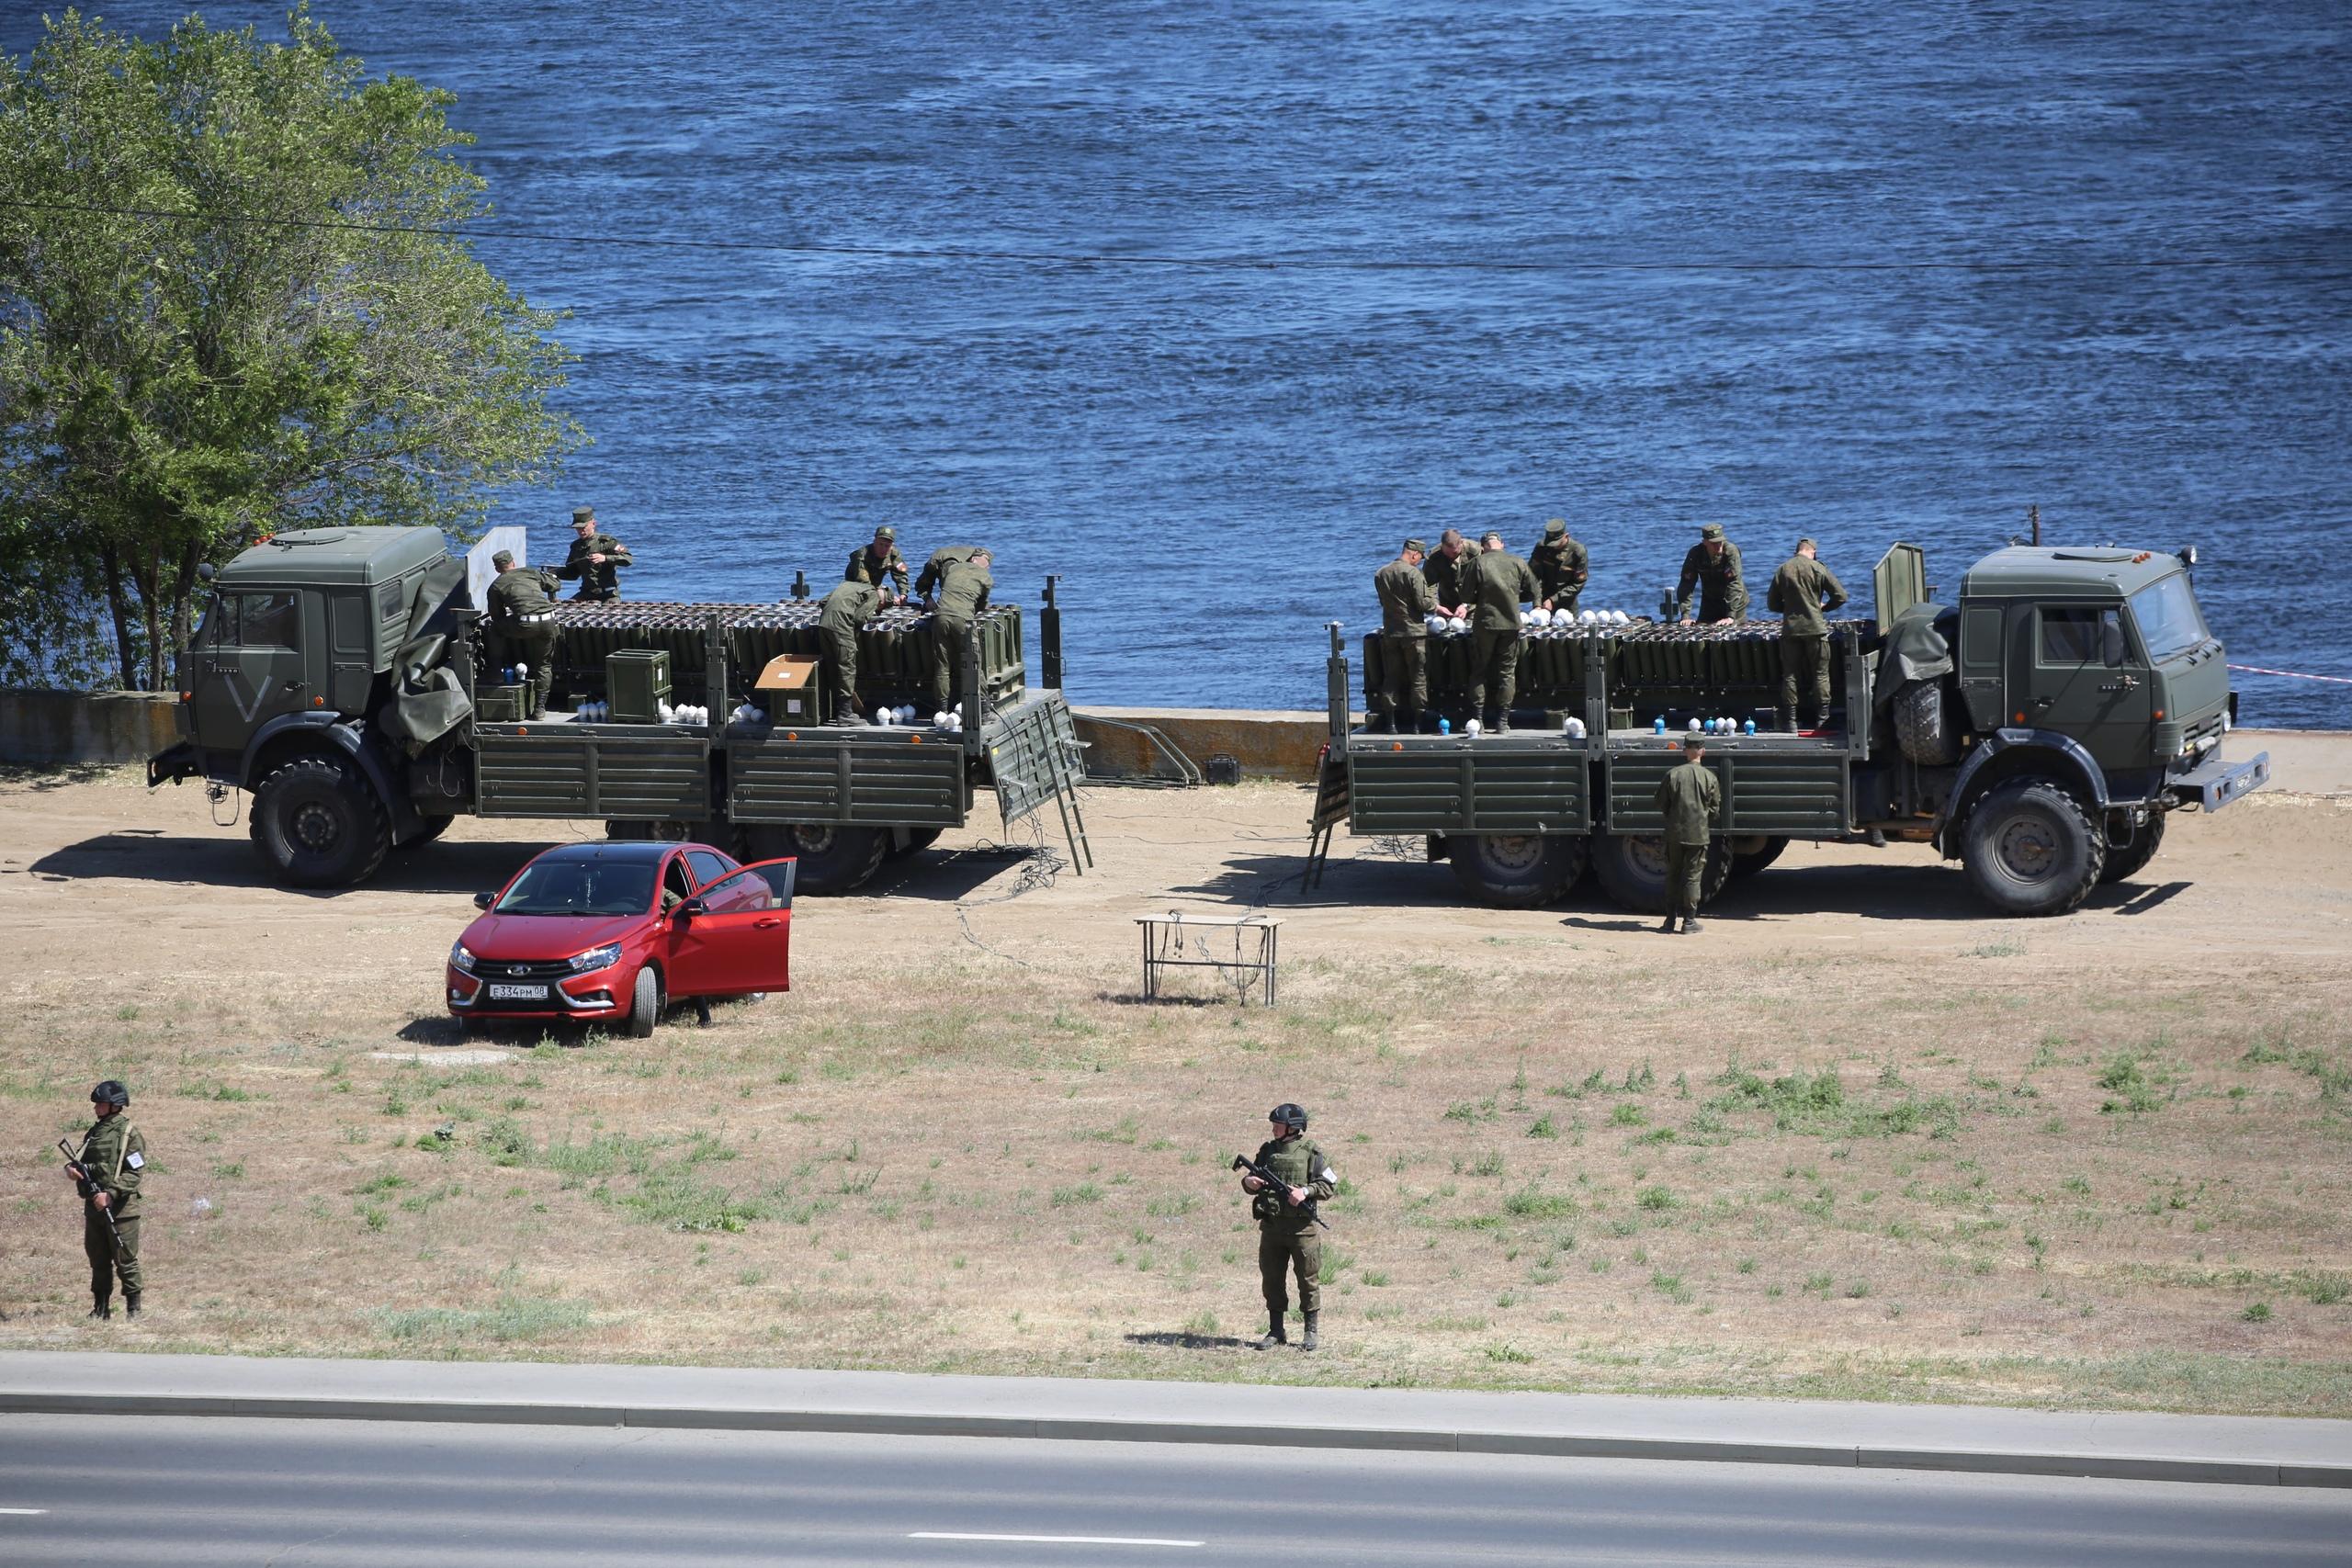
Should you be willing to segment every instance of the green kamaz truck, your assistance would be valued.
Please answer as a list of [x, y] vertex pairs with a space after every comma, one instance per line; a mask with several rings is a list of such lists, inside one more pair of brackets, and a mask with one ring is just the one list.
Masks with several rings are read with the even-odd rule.
[[[2132, 875], [2157, 852], [2171, 811], [2218, 808], [2268, 781], [2267, 753], [2229, 765], [2219, 750], [2236, 716], [2222, 645], [2206, 626], [2190, 584], [2196, 552], [2012, 546], [1985, 557], [1965, 574], [1954, 606], [1932, 602], [1921, 550], [1897, 544], [1875, 570], [1876, 619], [1831, 626], [1837, 703], [1827, 726], [1798, 734], [1771, 732], [1778, 684], [1778, 626], [1565, 625], [1530, 630], [1521, 660], [1521, 708], [1505, 734], [1386, 734], [1350, 728], [1348, 660], [1335, 625], [1329, 667], [1331, 732], [1320, 760], [1308, 878], [1317, 882], [1335, 829], [1424, 841], [1474, 898], [1498, 908], [1534, 908], [1563, 895], [1590, 871], [1615, 903], [1645, 914], [1664, 911], [1664, 856], [1654, 792], [1694, 728], [1707, 733], [1706, 761], [1724, 785], [1704, 893], [1771, 863], [1792, 840], [1922, 843], [1962, 863], [1973, 888], [1996, 908], [2012, 915], [2054, 915], [2076, 908], [2097, 886]], [[1446, 660], [1432, 653], [1433, 710], [1461, 728], [1472, 715], [1446, 700]], [[1367, 690], [1379, 643], [1367, 638]]]
[[[803, 599], [768, 605], [566, 604], [555, 670], [570, 710], [526, 721], [500, 681], [466, 562], [432, 528], [333, 527], [284, 532], [244, 550], [212, 576], [200, 626], [178, 663], [178, 742], [149, 761], [149, 785], [194, 778], [251, 792], [251, 840], [276, 879], [300, 887], [342, 887], [364, 882], [390, 853], [434, 840], [458, 816], [603, 820], [613, 837], [697, 838], [731, 848], [746, 862], [797, 855], [802, 890], [841, 893], [863, 884], [888, 856], [917, 850], [968, 818], [978, 787], [991, 787], [1006, 828], [1057, 806], [1080, 874], [1091, 863], [1076, 799], [1082, 754], [1060, 689], [1059, 616], [1049, 579], [1039, 624], [1044, 682], [1027, 685], [1017, 605], [994, 609], [960, 650], [960, 711], [953, 724], [841, 728], [818, 722], [811, 660], [800, 716], [754, 683], [778, 654], [813, 649], [816, 607]], [[651, 658], [696, 722], [607, 722], [606, 668], [616, 680]], [[869, 659], [863, 687], [892, 702], [917, 690], [927, 663]]]

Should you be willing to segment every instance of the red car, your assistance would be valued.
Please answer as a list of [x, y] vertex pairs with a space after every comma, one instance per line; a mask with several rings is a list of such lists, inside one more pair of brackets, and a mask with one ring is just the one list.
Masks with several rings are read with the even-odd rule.
[[447, 1008], [459, 1020], [549, 1020], [593, 1023], [626, 1020], [629, 1035], [648, 1036], [671, 1000], [738, 997], [787, 989], [790, 910], [797, 862], [786, 858], [744, 866], [718, 850], [698, 843], [615, 841], [569, 844], [536, 856], [499, 892], [475, 897], [483, 910], [451, 949], [447, 968]]

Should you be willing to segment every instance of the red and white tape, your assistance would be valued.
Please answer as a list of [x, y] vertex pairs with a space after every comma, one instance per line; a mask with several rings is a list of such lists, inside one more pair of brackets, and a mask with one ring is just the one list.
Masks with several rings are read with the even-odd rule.
[[2339, 684], [2352, 685], [2352, 678], [2342, 677], [2288, 671], [2248, 665], [2231, 663], [2226, 667], [2233, 671]]

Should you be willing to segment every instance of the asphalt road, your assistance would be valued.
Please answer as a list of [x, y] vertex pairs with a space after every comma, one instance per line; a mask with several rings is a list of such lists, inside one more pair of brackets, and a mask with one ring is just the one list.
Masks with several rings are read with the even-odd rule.
[[0, 1562], [14, 1568], [426, 1563], [442, 1567], [618, 1564], [1072, 1565], [1080, 1568], [1280, 1560], [1329, 1565], [1576, 1563], [1991, 1565], [2334, 1564], [2352, 1562], [2352, 1492], [1705, 1464], [1036, 1441], [205, 1418], [0, 1417]]

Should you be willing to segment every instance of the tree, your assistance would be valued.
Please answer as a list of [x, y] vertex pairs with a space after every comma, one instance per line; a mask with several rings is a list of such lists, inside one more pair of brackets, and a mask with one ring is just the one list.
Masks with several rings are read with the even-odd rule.
[[[473, 140], [447, 121], [455, 96], [393, 74], [374, 81], [300, 7], [281, 43], [187, 19], [157, 42], [116, 34], [68, 10], [24, 62], [0, 56], [0, 603], [76, 601], [86, 627], [103, 604], [122, 684], [167, 683], [170, 654], [186, 641], [199, 568], [285, 527], [361, 523], [478, 528], [492, 486], [545, 479], [583, 436], [548, 403], [572, 358], [549, 334], [559, 316], [532, 307], [480, 265], [458, 230], [491, 212], [483, 181], [454, 154]], [[17, 631], [0, 626], [0, 670], [42, 660]]]

